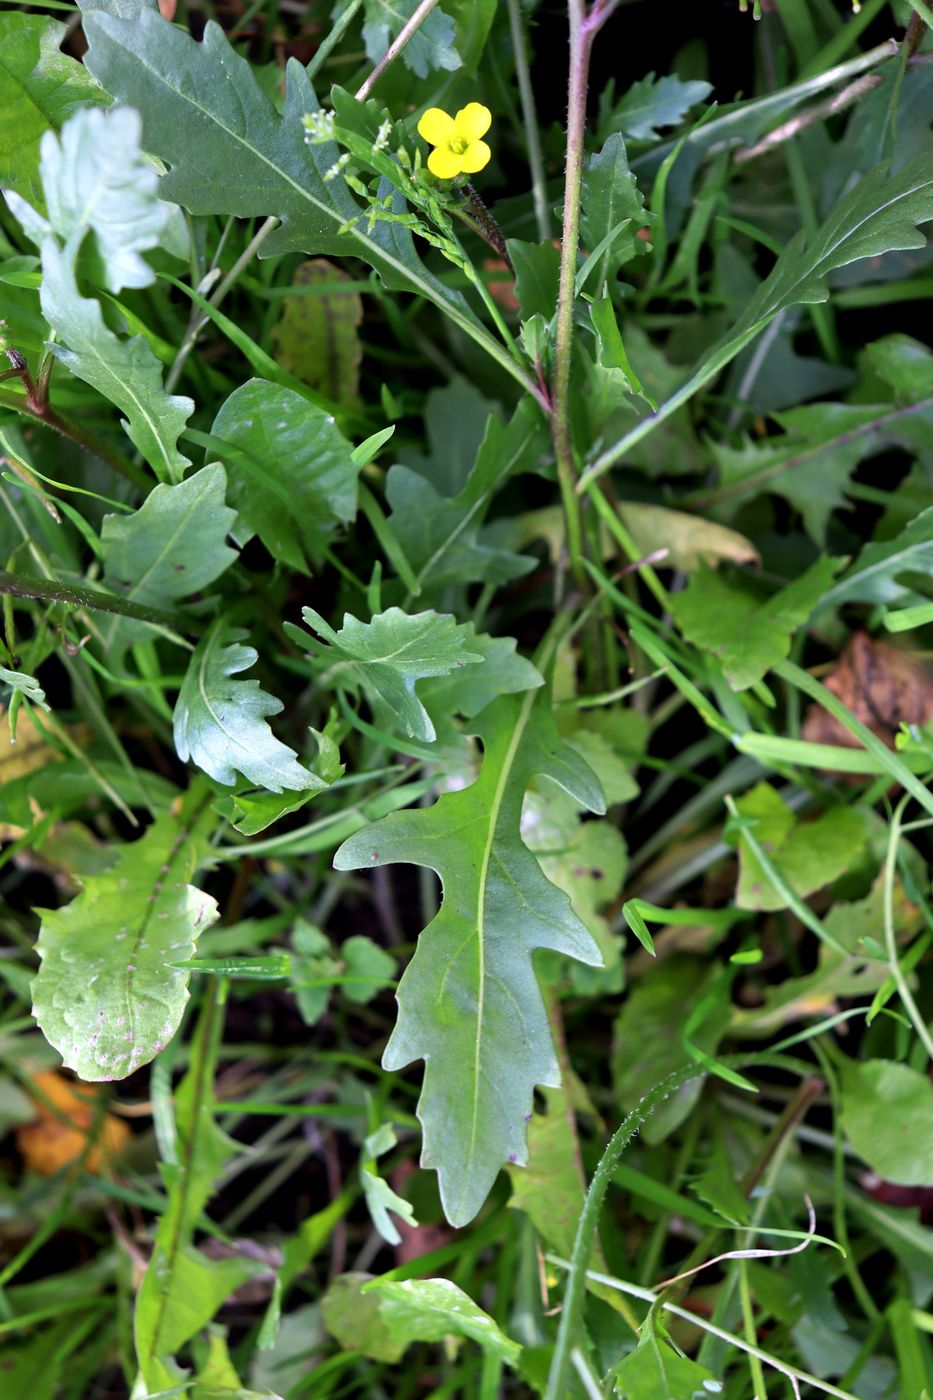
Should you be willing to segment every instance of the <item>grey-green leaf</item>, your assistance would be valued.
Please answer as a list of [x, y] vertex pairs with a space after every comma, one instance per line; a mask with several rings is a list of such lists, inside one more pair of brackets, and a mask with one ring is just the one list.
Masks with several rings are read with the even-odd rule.
[[212, 436], [228, 447], [225, 455], [231, 500], [248, 531], [257, 533], [274, 558], [301, 570], [306, 567], [306, 556], [317, 557], [337, 524], [350, 522], [356, 514], [358, 468], [353, 462], [351, 445], [336, 427], [333, 417], [291, 389], [255, 377], [235, 390], [222, 405], [212, 426]]
[[399, 731], [424, 742], [432, 742], [436, 736], [434, 726], [415, 690], [416, 681], [427, 677], [444, 676], [463, 667], [484, 662], [481, 654], [467, 650], [468, 630], [450, 615], [429, 611], [409, 616], [396, 606], [376, 615], [366, 624], [345, 613], [342, 628], [336, 633], [315, 610], [305, 607], [302, 614], [305, 624], [325, 639], [325, 643], [315, 643], [290, 626], [288, 633], [313, 653], [322, 686], [364, 692], [379, 723], [393, 731]]
[[[106, 582], [115, 591], [134, 602], [164, 608], [214, 582], [238, 556], [225, 542], [237, 515], [225, 505], [226, 475], [220, 463], [212, 463], [176, 485], [156, 485], [141, 507], [130, 515], [105, 515], [101, 535]], [[146, 624], [115, 616], [102, 624], [102, 633], [112, 644], [118, 637], [122, 646], [152, 633]]]
[[532, 775], [545, 773], [591, 811], [605, 810], [599, 783], [584, 761], [558, 737], [544, 691], [528, 692], [523, 698], [503, 697], [473, 725], [485, 744], [481, 776], [468, 789], [443, 795], [432, 808], [394, 813], [344, 841], [334, 860], [341, 871], [407, 861], [437, 871], [444, 890], [442, 908], [422, 938], [398, 989], [399, 1017], [383, 1058], [386, 1069], [400, 1069], [417, 1059], [425, 1060], [424, 1086], [418, 1113], [424, 1129], [423, 1165], [437, 1169], [445, 1213], [453, 1225], [465, 1225], [481, 1207], [502, 1164], [526, 1161], [526, 1121], [531, 1112], [535, 1084], [556, 1086], [561, 1078], [531, 957], [537, 948], [550, 948], [596, 966], [602, 960], [593, 938], [572, 910], [568, 897], [548, 882], [520, 835], [522, 800]]
[[194, 796], [177, 816], [171, 812], [159, 818], [138, 841], [123, 848], [116, 863], [105, 873], [87, 880], [79, 896], [60, 910], [44, 912], [36, 948], [42, 964], [33, 984], [33, 1014], [46, 1037], [62, 1056], [64, 1064], [88, 1082], [123, 1078], [154, 1058], [175, 1035], [188, 997], [189, 972], [174, 965], [192, 958], [199, 935], [218, 917], [214, 899], [188, 884], [203, 849]]
[[133, 443], [161, 481], [179, 481], [190, 461], [177, 449], [177, 440], [195, 406], [190, 398], [167, 395], [163, 387], [161, 366], [145, 339], [140, 334], [123, 340], [105, 325], [99, 303], [81, 296], [76, 282], [72, 257], [49, 237], [43, 242], [41, 303], [43, 314], [60, 341], [50, 347], [57, 360], [79, 378], [90, 384], [127, 415], [123, 425]]
[[193, 654], [173, 714], [175, 748], [183, 761], [191, 760], [218, 783], [233, 785], [238, 771], [251, 782], [270, 791], [323, 789], [328, 785], [298, 763], [295, 752], [276, 738], [265, 719], [283, 710], [282, 702], [262, 691], [258, 679], [233, 681], [231, 677], [254, 665], [259, 656], [253, 647], [241, 645], [246, 633], [241, 630], [228, 631], [224, 618], [220, 618], [205, 635]]
[[[40, 171], [49, 225], [62, 244], [68, 243], [74, 255], [88, 231], [93, 234], [98, 258], [94, 271], [101, 284], [116, 293], [123, 288], [142, 288], [154, 282], [154, 272], [139, 254], [156, 246], [171, 215], [171, 207], [158, 199], [158, 174], [140, 149], [141, 123], [138, 113], [125, 107], [104, 111], [92, 107], [69, 118], [58, 137], [53, 131], [46, 132], [41, 141]], [[10, 199], [11, 207], [16, 214], [20, 202]]]

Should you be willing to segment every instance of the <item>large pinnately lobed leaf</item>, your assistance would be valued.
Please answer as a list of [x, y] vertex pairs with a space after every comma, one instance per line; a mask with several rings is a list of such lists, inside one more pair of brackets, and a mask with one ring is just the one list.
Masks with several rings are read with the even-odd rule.
[[279, 115], [248, 64], [231, 46], [218, 25], [209, 20], [200, 43], [150, 9], [130, 18], [98, 11], [85, 14], [84, 29], [90, 47], [84, 64], [110, 94], [142, 113], [144, 148], [170, 165], [162, 186], [163, 196], [195, 213], [230, 214], [238, 217], [277, 216], [283, 223], [263, 244], [265, 257], [289, 251], [359, 256], [377, 270], [388, 288], [413, 292], [435, 303], [510, 373], [522, 376], [515, 360], [481, 323], [465, 299], [429, 272], [418, 255], [410, 231], [400, 223], [381, 221], [371, 226], [342, 178], [324, 179], [339, 154], [335, 144], [306, 145], [302, 118], [320, 106], [305, 70], [295, 59], [287, 63], [284, 111]]
[[572, 910], [568, 896], [550, 883], [520, 837], [523, 796], [532, 776], [545, 774], [594, 813], [606, 809], [599, 783], [588, 766], [558, 735], [544, 690], [501, 698], [485, 710], [472, 729], [483, 741], [484, 757], [479, 779], [467, 789], [442, 796], [431, 809], [396, 812], [349, 838], [336, 853], [334, 865], [340, 871], [407, 861], [436, 870], [444, 886], [441, 910], [423, 934], [398, 990], [399, 1018], [382, 1060], [385, 1068], [395, 1071], [420, 1058], [426, 1063], [419, 1113], [424, 1132], [423, 1165], [437, 1170], [444, 1210], [452, 1225], [463, 1226], [478, 1213], [502, 1165], [527, 1161], [526, 1129], [536, 1085], [558, 1086], [560, 1077], [544, 1005], [533, 967], [534, 950], [545, 947], [598, 967], [602, 960], [593, 938]]
[[42, 964], [32, 984], [33, 1013], [46, 1038], [61, 1053], [65, 1065], [87, 1081], [122, 1079], [153, 1059], [175, 1035], [188, 997], [188, 971], [176, 965], [192, 958], [199, 935], [217, 919], [217, 907], [213, 898], [187, 883], [196, 868], [204, 837], [197, 828], [204, 808], [203, 790], [193, 789], [180, 813], [162, 815], [139, 841], [125, 847], [110, 871], [87, 879], [79, 896], [60, 910], [44, 912], [36, 948]]

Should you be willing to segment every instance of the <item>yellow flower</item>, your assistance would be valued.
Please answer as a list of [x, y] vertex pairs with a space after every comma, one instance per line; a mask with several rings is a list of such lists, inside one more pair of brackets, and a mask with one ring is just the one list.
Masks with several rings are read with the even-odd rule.
[[489, 129], [491, 122], [491, 112], [480, 103], [473, 102], [458, 111], [454, 118], [439, 108], [427, 109], [418, 123], [418, 133], [435, 148], [428, 157], [428, 167], [437, 178], [450, 179], [462, 173], [474, 174], [484, 168], [491, 158], [490, 148], [481, 138]]

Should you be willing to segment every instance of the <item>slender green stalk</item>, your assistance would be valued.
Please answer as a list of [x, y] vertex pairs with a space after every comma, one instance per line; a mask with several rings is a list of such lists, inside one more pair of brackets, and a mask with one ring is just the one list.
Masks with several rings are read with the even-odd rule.
[[436, 5], [439, 0], [421, 0], [421, 2], [385, 53], [355, 94], [358, 101], [365, 101], [370, 96], [373, 88], [381, 76], [401, 52]]
[[698, 1065], [692, 1064], [665, 1078], [627, 1115], [607, 1146], [593, 1176], [578, 1223], [557, 1339], [544, 1400], [566, 1400], [572, 1351], [575, 1346], [586, 1283], [586, 1274], [595, 1241], [598, 1222], [605, 1196], [617, 1163], [646, 1120], [661, 1103], [679, 1088], [705, 1072]]
[[[244, 250], [234, 263], [229, 272], [224, 276], [208, 299], [212, 306], [217, 307], [252, 260], [263, 243], [279, 222], [277, 216], [269, 216], [263, 222]], [[185, 338], [165, 379], [165, 392], [171, 395], [178, 382], [182, 369], [209, 318], [195, 308], [192, 312]]]
[[172, 630], [185, 625], [183, 620], [172, 614], [122, 598], [83, 587], [66, 584], [53, 579], [48, 581], [16, 575], [0, 569], [0, 593], [23, 598], [64, 602], [80, 607], [117, 614]]
[[[597, 1277], [588, 1271], [599, 1218], [607, 1191], [619, 1160], [644, 1123], [660, 1105], [683, 1085], [706, 1073], [700, 1065], [692, 1064], [670, 1074], [645, 1095], [624, 1119], [608, 1144], [594, 1172], [579, 1220], [571, 1258], [560, 1323], [544, 1400], [564, 1400], [568, 1392], [571, 1356], [579, 1330], [587, 1277]], [[721, 1061], [729, 1066], [767, 1064], [807, 1075], [810, 1067], [792, 1058], [765, 1053], [753, 1053], [742, 1056], [730, 1056]], [[622, 1290], [636, 1297], [647, 1297], [653, 1302], [658, 1301], [658, 1295], [626, 1285]], [[614, 1288], [618, 1283], [601, 1274], [600, 1279]], [[749, 1345], [729, 1336], [729, 1340], [747, 1350]], [[832, 1394], [843, 1394], [822, 1386]], [[680, 1312], [670, 1304], [669, 1311]], [[766, 1353], [761, 1353], [765, 1360], [770, 1360]]]
[[903, 972], [897, 950], [894, 914], [894, 883], [897, 861], [897, 851], [902, 829], [902, 818], [905, 807], [910, 799], [906, 794], [896, 807], [890, 825], [883, 881], [883, 905], [885, 945], [892, 977], [896, 985], [903, 1005], [927, 1053], [928, 1058], [933, 1062], [933, 1038], [914, 999]]
[[362, 6], [364, 0], [351, 0], [320, 45], [306, 68], [307, 76], [312, 81], [335, 47], [341, 41], [350, 25]]
[[520, 0], [507, 0], [507, 4], [531, 179], [533, 204], [539, 241], [545, 242], [551, 239], [550, 212], [546, 195], [546, 183], [540, 137], [533, 91], [531, 83], [527, 49]]

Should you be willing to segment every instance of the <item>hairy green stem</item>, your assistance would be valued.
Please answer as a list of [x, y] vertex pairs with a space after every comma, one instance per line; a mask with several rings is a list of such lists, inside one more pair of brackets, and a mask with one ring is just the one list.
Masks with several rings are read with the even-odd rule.
[[593, 32], [589, 26], [583, 0], [568, 0], [570, 49], [564, 202], [550, 425], [566, 527], [568, 550], [572, 573], [577, 586], [584, 586], [581, 510], [576, 491], [576, 470], [570, 422], [570, 384], [573, 343], [573, 318], [577, 261], [579, 242], [588, 78]]
[[0, 570], [0, 593], [22, 598], [63, 602], [79, 607], [119, 614], [132, 619], [173, 630], [185, 625], [183, 620], [172, 614], [109, 594], [52, 580], [47, 581], [13, 574], [5, 570]]
[[546, 196], [546, 180], [533, 89], [532, 89], [520, 0], [507, 0], [509, 18], [532, 186], [532, 197], [539, 242], [547, 242], [551, 237], [550, 213]]
[[48, 403], [40, 404], [30, 395], [27, 388], [27, 397], [0, 388], [0, 407], [28, 416], [38, 423], [58, 433], [95, 457], [120, 475], [144, 489], [148, 489], [150, 482], [143, 472], [119, 452], [111, 448], [94, 434], [53, 410]]
[[[544, 1400], [564, 1400], [568, 1392], [571, 1355], [579, 1329], [588, 1268], [600, 1215], [607, 1191], [619, 1160], [646, 1120], [672, 1094], [689, 1081], [706, 1073], [702, 1066], [693, 1063], [669, 1075], [645, 1095], [624, 1119], [606, 1147], [592, 1178], [578, 1223], [559, 1328]], [[726, 1057], [720, 1062], [729, 1066], [765, 1064], [805, 1073], [809, 1068], [788, 1057], [765, 1053]]]

